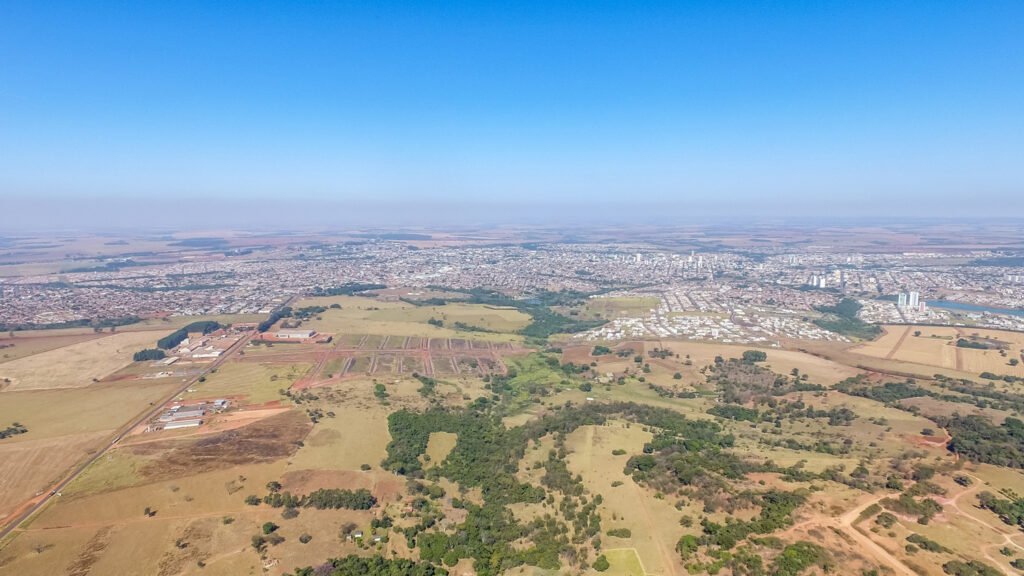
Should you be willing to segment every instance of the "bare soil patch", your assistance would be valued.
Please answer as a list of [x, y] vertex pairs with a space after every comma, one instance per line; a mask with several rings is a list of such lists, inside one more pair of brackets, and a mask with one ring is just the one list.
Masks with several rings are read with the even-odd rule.
[[291, 411], [269, 417], [253, 425], [188, 440], [172, 440], [142, 444], [131, 447], [132, 451], [140, 455], [161, 454], [156, 459], [141, 470], [141, 475], [149, 480], [166, 479], [247, 464], [275, 461], [292, 455], [299, 447], [298, 443], [306, 437], [312, 425], [304, 415], [296, 411]]

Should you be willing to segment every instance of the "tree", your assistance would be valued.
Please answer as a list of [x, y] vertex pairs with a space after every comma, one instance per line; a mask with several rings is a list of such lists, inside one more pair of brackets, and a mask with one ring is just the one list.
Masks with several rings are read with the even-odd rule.
[[748, 363], [762, 362], [766, 360], [767, 356], [765, 352], [756, 350], [748, 350], [743, 352], [742, 357], [743, 362]]
[[682, 374], [679, 372], [677, 372], [673, 374], [673, 379], [677, 380], [681, 380], [682, 378]]
[[159, 360], [166, 357], [165, 351], [158, 349], [144, 349], [133, 354], [133, 361], [138, 362], [152, 360]]
[[594, 569], [599, 572], [604, 572], [610, 568], [610, 564], [604, 554], [598, 556], [593, 565]]
[[351, 522], [349, 522], [341, 526], [340, 531], [340, 535], [342, 539], [344, 539], [351, 535], [356, 529], [357, 525]]
[[280, 527], [272, 522], [267, 522], [262, 525], [262, 531], [264, 535], [268, 535], [276, 531]]

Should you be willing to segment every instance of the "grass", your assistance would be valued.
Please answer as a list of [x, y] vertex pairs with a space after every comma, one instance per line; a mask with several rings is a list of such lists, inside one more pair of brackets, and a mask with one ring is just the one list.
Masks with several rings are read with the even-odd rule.
[[[959, 329], [950, 327], [902, 326], [885, 326], [885, 334], [877, 340], [852, 348], [851, 351], [867, 356], [964, 372], [972, 376], [988, 371], [999, 374], [1024, 376], [1024, 365], [1008, 366], [1008, 358], [1019, 358], [1019, 350], [1024, 348], [1024, 335], [1014, 332], [990, 330]], [[1010, 344], [1007, 357], [1003, 357], [997, 349], [983, 350], [956, 347], [954, 343], [958, 337], [978, 333], [981, 338], [1004, 341]], [[922, 336], [913, 336], [914, 331], [920, 331]]]
[[145, 319], [137, 323], [119, 327], [117, 331], [138, 331], [161, 330], [166, 329], [168, 333], [194, 322], [205, 321], [215, 321], [221, 324], [248, 323], [257, 323], [266, 319], [266, 314], [224, 314], [220, 315], [182, 316], [172, 316], [165, 319]]
[[48, 490], [70, 466], [85, 459], [88, 453], [103, 443], [108, 434], [101, 432], [93, 432], [69, 437], [53, 438], [24, 442], [0, 444], [0, 518], [13, 511], [18, 505], [40, 492]]
[[244, 397], [248, 403], [259, 404], [280, 399], [279, 390], [288, 388], [311, 368], [310, 363], [267, 364], [243, 362], [233, 362], [222, 365], [216, 372], [207, 376], [206, 381], [196, 385], [193, 392], [188, 392], [184, 395], [185, 399], [223, 397]]
[[346, 384], [346, 386], [365, 386], [366, 402], [345, 402], [330, 408], [336, 413], [336, 417], [322, 419], [306, 439], [303, 446], [291, 459], [293, 469], [330, 470], [358, 470], [362, 464], [377, 465], [386, 455], [386, 447], [390, 439], [387, 423], [388, 409], [368, 400], [372, 384], [368, 382]]
[[626, 548], [624, 549], [606, 549], [603, 553], [610, 563], [610, 567], [604, 574], [612, 576], [646, 576], [636, 550], [632, 548]]
[[0, 392], [0, 422], [7, 424], [17, 421], [25, 425], [30, 432], [4, 440], [0, 445], [0, 516], [37, 492], [47, 489], [72, 466], [100, 447], [115, 429], [135, 417], [152, 404], [170, 393], [175, 384], [160, 384], [149, 382], [144, 384], [102, 384], [76, 389], [11, 392]]
[[[621, 553], [612, 555], [605, 551], [612, 569], [605, 573], [643, 575], [641, 564], [657, 575], [670, 573], [670, 564], [676, 561], [674, 546], [682, 534], [688, 531], [699, 531], [699, 526], [687, 530], [679, 525], [680, 512], [674, 508], [674, 500], [656, 498], [653, 492], [639, 487], [634, 481], [622, 473], [629, 456], [640, 453], [645, 442], [650, 440], [652, 434], [635, 425], [626, 428], [623, 423], [612, 423], [606, 426], [583, 426], [567, 436], [566, 447], [571, 451], [566, 461], [570, 472], [582, 475], [585, 486], [591, 493], [603, 495], [603, 502], [599, 508], [603, 531], [615, 528], [629, 528], [633, 535], [627, 539], [614, 539], [616, 544], [628, 548]], [[611, 453], [616, 449], [623, 449], [627, 453], [618, 457]], [[613, 488], [614, 481], [622, 481], [623, 485]], [[606, 544], [613, 539], [603, 538]]]
[[390, 308], [372, 312], [369, 316], [369, 320], [414, 322], [425, 323], [432, 318], [443, 321], [445, 327], [453, 327], [458, 322], [492, 332], [511, 333], [521, 329], [529, 324], [530, 316], [512, 308], [493, 307], [484, 305], [459, 303], [455, 303], [442, 306], [421, 307], [411, 306], [404, 308]]
[[95, 339], [104, 336], [96, 333], [82, 334], [56, 335], [49, 336], [45, 335], [29, 337], [25, 337], [20, 334], [13, 339], [6, 336], [0, 337], [0, 363], [6, 362], [75, 344], [81, 342]]
[[134, 485], [140, 480], [139, 469], [145, 462], [143, 458], [136, 456], [125, 450], [114, 450], [109, 453], [86, 469], [85, 472], [63, 490], [63, 495], [69, 497], [105, 492]]
[[[420, 409], [428, 402], [417, 393], [418, 381], [381, 378], [390, 395], [387, 407], [374, 399], [372, 379], [351, 378], [330, 388], [312, 389], [322, 397], [313, 404], [336, 414], [317, 423], [296, 453], [286, 460], [203, 473], [185, 470], [174, 480], [145, 479], [145, 450], [157, 448], [158, 442], [119, 448], [95, 464], [38, 517], [32, 528], [0, 552], [0, 559], [14, 558], [3, 569], [28, 575], [52, 573], [72, 564], [101, 525], [115, 525], [110, 541], [92, 568], [92, 573], [157, 573], [166, 567], [192, 570], [196, 562], [172, 545], [187, 530], [204, 535], [190, 540], [189, 549], [210, 558], [206, 570], [218, 573], [260, 572], [259, 560], [246, 541], [266, 520], [280, 523], [285, 542], [271, 551], [282, 563], [270, 573], [358, 551], [355, 544], [338, 541], [338, 525], [350, 521], [367, 531], [372, 512], [303, 510], [298, 518], [282, 522], [279, 510], [242, 505], [244, 495], [264, 492], [267, 481], [280, 480], [290, 489], [352, 485], [405, 485], [403, 480], [379, 469], [389, 441], [387, 414], [400, 406]], [[620, 547], [603, 550], [612, 567], [604, 574], [631, 575], [682, 573], [674, 546], [681, 534], [701, 532], [699, 522], [685, 529], [678, 521], [684, 514], [698, 521], [703, 514], [701, 502], [689, 498], [676, 510], [677, 494], [658, 495], [623, 475], [625, 461], [653, 437], [645, 427], [612, 422], [605, 426], [584, 426], [565, 437], [569, 472], [580, 474], [590, 494], [601, 494], [602, 533], [615, 528], [630, 528], [631, 538], [602, 540]], [[923, 460], [950, 459], [941, 447], [913, 447], [906, 439], [935, 424], [923, 418], [864, 399], [833, 392], [791, 394], [820, 409], [846, 405], [861, 416], [852, 426], [830, 428], [817, 421], [786, 421], [770, 436], [746, 423], [729, 423], [739, 453], [770, 459], [783, 466], [803, 461], [811, 472], [842, 463], [848, 472], [871, 456], [869, 467], [883, 466], [884, 460], [912, 449], [924, 451]], [[639, 342], [632, 345], [652, 369], [643, 382], [628, 378], [626, 384], [595, 385], [590, 393], [578, 390], [579, 378], [569, 377], [539, 354], [509, 358], [509, 367], [516, 371], [508, 406], [522, 410], [513, 420], [519, 424], [566, 402], [624, 400], [670, 408], [693, 418], [705, 418], [713, 397], [682, 398], [658, 396], [647, 384], [686, 388], [704, 384], [699, 370], [717, 356], [738, 357], [749, 347], [683, 342], [657, 342], [673, 350], [671, 358], [653, 360], [645, 352], [656, 344]], [[70, 437], [100, 437], [111, 416], [143, 409], [159, 383], [101, 384], [78, 389], [0, 393], [0, 422], [19, 420], [31, 429], [25, 438], [0, 443], [0, 478], [16, 478], [40, 456], [71, 445]], [[338, 340], [352, 347], [368, 333], [364, 347], [397, 346], [407, 337], [495, 338], [495, 334], [440, 336], [454, 331], [425, 324], [426, 320], [447, 308], [446, 324], [461, 312], [478, 314], [479, 306], [452, 305], [411, 309], [419, 316], [407, 317], [408, 305], [361, 298], [328, 298], [343, 305], [305, 324], [316, 329], [379, 326], [380, 331], [338, 331]], [[278, 392], [306, 372], [311, 364], [290, 361], [274, 364], [271, 358], [226, 363], [188, 397], [242, 396], [255, 403], [280, 399]], [[964, 519], [950, 507], [931, 526], [914, 529], [967, 556], [1002, 537]], [[805, 354], [769, 349], [766, 365], [785, 375], [794, 367], [826, 386], [856, 371], [853, 367]], [[798, 513], [832, 518], [868, 496], [832, 483], [815, 481], [824, 488]], [[854, 439], [855, 447], [849, 455], [838, 456], [759, 445], [759, 438], [790, 437], [806, 442], [809, 438], [838, 435]], [[992, 482], [991, 490], [1008, 487], [1024, 493], [1024, 474], [991, 467], [965, 468]], [[545, 458], [555, 441], [548, 435], [536, 451], [531, 445], [520, 465], [520, 478], [539, 482], [540, 471], [530, 470], [531, 461]], [[454, 434], [431, 433], [426, 450], [433, 466], [441, 463], [457, 440]], [[761, 489], [758, 480], [791, 491], [808, 483], [785, 484], [774, 475], [766, 473], [738, 482], [730, 489]], [[606, 356], [596, 359], [598, 373], [638, 369], [631, 357]], [[400, 494], [392, 490], [383, 501], [400, 526], [414, 519], [399, 518]], [[485, 393], [479, 378], [456, 379], [470, 397]], [[381, 552], [410, 558], [402, 538], [394, 538]], [[560, 361], [591, 361], [589, 344], [578, 354], [568, 347]], [[553, 394], [532, 405], [528, 390], [531, 385], [547, 386]], [[31, 447], [17, 469], [6, 467], [15, 446]], [[959, 504], [986, 522], [997, 523], [989, 514], [974, 510], [967, 497]], [[466, 401], [454, 391], [442, 400], [455, 406]], [[141, 512], [147, 505], [159, 511], [155, 517], [143, 520]], [[298, 544], [299, 533], [314, 535], [309, 545]], [[325, 373], [341, 371], [339, 361], [327, 363]], [[268, 350], [267, 354], [300, 349], [282, 345]], [[887, 425], [867, 423], [868, 417], [885, 417]], [[57, 547], [38, 554], [32, 547], [50, 544]], [[222, 515], [236, 518], [231, 527], [220, 524]], [[538, 574], [544, 572], [524, 567], [511, 573]], [[711, 512], [711, 520], [724, 521], [725, 511]], [[910, 559], [923, 565], [930, 560], [920, 553]], [[131, 399], [131, 407], [120, 407], [122, 394]], [[524, 514], [544, 514], [539, 504]], [[84, 455], [85, 445], [68, 453]], [[516, 505], [515, 514], [533, 505]], [[683, 366], [688, 353], [693, 366]], [[964, 546], [949, 543], [962, 537]], [[0, 494], [8, 490], [0, 479]], [[18, 399], [12, 410], [7, 400]]]
[[11, 379], [10, 390], [32, 390], [81, 387], [91, 385], [94, 379], [100, 379], [131, 363], [133, 354], [140, 349], [154, 344], [159, 335], [153, 332], [122, 332], [73, 344], [0, 364], [0, 379]]
[[425, 467], [440, 465], [448, 455], [454, 447], [458, 438], [457, 434], [444, 432], [433, 432], [430, 435], [425, 455], [429, 457], [429, 462]]
[[[467, 304], [451, 304], [435, 307], [419, 307], [401, 302], [385, 302], [363, 297], [342, 297], [309, 298], [298, 303], [295, 307], [338, 304], [343, 308], [337, 309], [330, 308], [321, 314], [303, 322], [303, 327], [338, 335], [345, 344], [352, 345], [345, 335], [354, 334], [372, 334], [379, 338], [387, 336], [433, 338], [468, 338], [498, 342], [521, 342], [523, 337], [509, 332], [529, 324], [529, 316], [515, 310]], [[486, 332], [453, 329], [456, 321], [495, 332]], [[443, 328], [426, 323], [432, 318], [444, 320]], [[372, 343], [368, 341], [362, 348], [372, 347]]]
[[170, 393], [178, 383], [162, 381], [99, 384], [83, 388], [60, 390], [0, 391], [0, 422], [10, 423], [17, 420], [29, 429], [28, 433], [5, 440], [4, 444], [47, 438], [70, 436], [114, 429], [140, 413], [152, 403]]

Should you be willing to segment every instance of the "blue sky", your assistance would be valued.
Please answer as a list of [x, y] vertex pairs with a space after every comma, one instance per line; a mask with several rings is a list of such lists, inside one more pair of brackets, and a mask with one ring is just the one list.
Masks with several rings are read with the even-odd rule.
[[367, 206], [535, 206], [561, 210], [594, 205], [625, 206], [641, 201], [670, 210], [713, 215], [748, 210], [771, 215], [1024, 215], [1024, 2], [513, 2], [501, 3], [363, 2], [5, 2], [0, 5], [0, 196], [19, 206], [42, 206], [50, 199], [172, 202], [180, 198], [275, 203], [283, 198]]

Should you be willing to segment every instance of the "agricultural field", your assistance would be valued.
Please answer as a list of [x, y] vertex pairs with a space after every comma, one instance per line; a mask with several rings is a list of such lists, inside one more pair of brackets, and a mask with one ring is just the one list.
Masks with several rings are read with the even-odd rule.
[[46, 489], [63, 476], [74, 464], [83, 460], [91, 452], [102, 445], [118, 426], [125, 423], [173, 390], [173, 385], [152, 383], [144, 385], [113, 383], [93, 385], [81, 388], [0, 392], [0, 429], [15, 421], [22, 424], [29, 432], [0, 440], [0, 517], [9, 514], [19, 503]]
[[9, 391], [17, 391], [83, 387], [88, 386], [132, 362], [132, 355], [140, 349], [153, 346], [161, 333], [147, 332], [124, 332], [72, 344], [0, 364], [0, 380], [7, 382]]
[[75, 344], [103, 337], [103, 335], [94, 333], [57, 335], [47, 335], [25, 336], [21, 333], [16, 333], [15, 337], [5, 336], [0, 337], [0, 363], [6, 362]]
[[[922, 365], [929, 365], [974, 375], [984, 372], [1024, 377], [1024, 361], [1020, 358], [1024, 351], [1024, 334], [991, 330], [925, 326], [886, 326], [884, 335], [876, 340], [856, 347], [851, 350], [864, 355]], [[961, 339], [992, 343], [991, 349], [975, 349], [956, 345]]]

